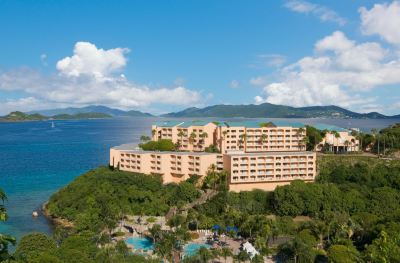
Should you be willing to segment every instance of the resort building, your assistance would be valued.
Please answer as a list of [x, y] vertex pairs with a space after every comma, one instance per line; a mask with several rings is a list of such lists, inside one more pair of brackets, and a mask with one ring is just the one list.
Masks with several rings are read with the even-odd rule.
[[[177, 151], [170, 152], [160, 151], [144, 151], [132, 145], [124, 145], [112, 148], [110, 152], [110, 165], [124, 171], [160, 175], [165, 183], [178, 183], [187, 179], [194, 175], [205, 177], [211, 166], [218, 170], [226, 170], [230, 174], [228, 180], [229, 189], [233, 191], [244, 191], [258, 189], [273, 191], [277, 186], [289, 184], [294, 180], [301, 180], [309, 182], [314, 181], [316, 173], [316, 153], [305, 151], [304, 138], [306, 134], [303, 124], [273, 121], [268, 123], [250, 122], [214, 122], [192, 121], [187, 122], [167, 121], [155, 123], [152, 127], [152, 139], [155, 141], [163, 139], [169, 139], [176, 145]], [[205, 152], [208, 146], [213, 146], [218, 149], [219, 153]]]
[[270, 123], [248, 122], [225, 122], [218, 125], [216, 132], [216, 140], [218, 147], [222, 153], [227, 153], [232, 151], [255, 152], [293, 151], [298, 151], [305, 150], [304, 138], [306, 134], [304, 127], [304, 125], [297, 123], [278, 122]]
[[169, 139], [173, 141], [178, 146], [177, 148], [182, 151], [204, 151], [205, 147], [214, 144], [214, 133], [217, 126], [213, 122], [195, 121], [187, 121], [183, 122], [179, 121], [167, 121], [163, 122], [159, 122], [153, 125], [152, 126], [152, 137], [154, 141], [162, 139]]
[[313, 152], [269, 152], [267, 153], [239, 153], [225, 154], [223, 158], [224, 162], [224, 169], [230, 172], [229, 189], [232, 191], [243, 191], [257, 189], [262, 189], [268, 191], [272, 191], [278, 186], [289, 184], [294, 180], [301, 180], [309, 182], [314, 181], [316, 173], [316, 154]]
[[320, 130], [325, 130], [326, 132], [325, 136], [321, 142], [316, 146], [316, 151], [329, 151], [337, 153], [356, 152], [360, 150], [359, 148], [360, 146], [359, 141], [356, 137], [351, 134], [351, 130], [344, 129], [339, 127], [330, 125], [322, 124], [317, 124], [313, 126]]

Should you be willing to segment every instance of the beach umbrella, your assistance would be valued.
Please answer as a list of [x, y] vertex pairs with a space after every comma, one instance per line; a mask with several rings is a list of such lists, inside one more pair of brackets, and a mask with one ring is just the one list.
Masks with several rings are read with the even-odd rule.
[[215, 225], [211, 228], [214, 230], [218, 230], [221, 229], [221, 226], [217, 225]]

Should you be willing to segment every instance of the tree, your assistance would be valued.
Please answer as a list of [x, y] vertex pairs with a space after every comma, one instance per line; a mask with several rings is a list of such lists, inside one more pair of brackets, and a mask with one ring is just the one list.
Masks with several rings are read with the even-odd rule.
[[[1, 234], [0, 232], [0, 261], [6, 260], [9, 257], [8, 248], [10, 244], [15, 245], [16, 241], [17, 240], [13, 237], [8, 235]], [[2, 221], [6, 221], [8, 217], [6, 209], [4, 205], [4, 203], [7, 199], [7, 197], [5, 193], [1, 188], [0, 191], [0, 201], [1, 199], [0, 208], [0, 222]]]
[[332, 131], [331, 133], [333, 134], [335, 139], [337, 140], [335, 140], [336, 142], [336, 153], [338, 153], [339, 149], [338, 151], [339, 147], [338, 144], [338, 140], [341, 136], [340, 135], [337, 131]]
[[150, 236], [152, 239], [154, 244], [156, 243], [158, 239], [161, 239], [162, 233], [161, 226], [158, 224], [154, 224], [149, 230]]
[[237, 256], [236, 254], [236, 259], [240, 262], [245, 262], [249, 260], [250, 260], [250, 256], [249, 255], [246, 251], [242, 250], [242, 252], [241, 250]]
[[329, 262], [336, 263], [353, 263], [362, 262], [360, 255], [360, 254], [354, 246], [350, 245], [332, 245], [328, 250], [328, 258]]
[[143, 135], [140, 137], [140, 141], [142, 142], [146, 142], [151, 140], [151, 138], [149, 136]]
[[178, 148], [179, 150], [181, 146], [182, 148], [183, 142], [183, 138], [185, 135], [185, 131], [184, 133], [181, 129], [178, 133], [178, 137], [180, 138], [180, 141], [178, 141], [179, 143], [179, 148]]
[[371, 245], [367, 246], [366, 250], [365, 255], [367, 261], [377, 263], [396, 262], [400, 262], [400, 236], [398, 233], [391, 237], [384, 231], [381, 231], [378, 237], [373, 241]]
[[200, 141], [199, 139], [199, 144], [204, 144], [204, 139], [207, 138], [208, 138], [208, 133], [206, 132], [201, 133], [199, 136], [201, 139]]
[[196, 133], [192, 132], [189, 136], [189, 142], [190, 144], [194, 144], [195, 140], [197, 136]]
[[240, 148], [244, 143], [244, 148], [246, 148], [247, 136], [247, 134], [245, 133], [241, 134], [239, 136], [239, 144]]
[[224, 258], [224, 262], [226, 263], [227, 258], [233, 256], [233, 254], [230, 248], [228, 247], [223, 247], [220, 252], [220, 255]]
[[316, 255], [315, 249], [316, 241], [314, 237], [310, 233], [308, 230], [303, 230], [296, 235], [293, 240], [280, 246], [278, 249], [280, 255], [287, 258], [292, 258], [295, 263], [303, 263], [314, 262]]
[[51, 238], [44, 234], [40, 233], [33, 233], [23, 237], [19, 242], [14, 255], [17, 259], [24, 260], [28, 262], [33, 262], [37, 260], [43, 253], [48, 252], [54, 251], [57, 247], [56, 242]]
[[298, 148], [301, 150], [304, 144], [303, 138], [301, 139], [299, 138], [305, 134], [303, 133], [307, 130], [305, 128], [301, 127], [299, 128], [298, 128], [296, 132], [296, 136], [298, 141]]
[[268, 137], [268, 135], [263, 133], [260, 137], [259, 143], [261, 144], [265, 144], [263, 143], [266, 142]]

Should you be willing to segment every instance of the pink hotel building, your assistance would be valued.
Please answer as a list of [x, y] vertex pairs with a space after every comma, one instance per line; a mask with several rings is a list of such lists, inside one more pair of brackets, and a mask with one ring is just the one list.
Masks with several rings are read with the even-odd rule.
[[[152, 125], [152, 139], [156, 141], [160, 139], [169, 139], [179, 146], [179, 151], [170, 152], [152, 151], [146, 151], [127, 145], [118, 146], [110, 149], [110, 165], [117, 167], [121, 170], [149, 174], [156, 174], [162, 176], [164, 183], [178, 183], [187, 179], [193, 175], [205, 176], [212, 164], [218, 170], [226, 170], [230, 174], [228, 182], [230, 191], [244, 191], [256, 189], [271, 191], [278, 186], [288, 184], [292, 181], [298, 179], [309, 182], [314, 181], [316, 174], [316, 152], [306, 152], [303, 142], [305, 131], [302, 124], [274, 121], [274, 123], [244, 122], [226, 122], [218, 123], [198, 121], [165, 121]], [[205, 152], [205, 148], [213, 144], [219, 149], [221, 153], [211, 153]]]

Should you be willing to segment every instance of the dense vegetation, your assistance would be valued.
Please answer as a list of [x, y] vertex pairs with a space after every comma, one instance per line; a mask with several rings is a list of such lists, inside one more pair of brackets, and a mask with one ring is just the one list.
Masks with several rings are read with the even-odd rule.
[[[172, 228], [172, 232], [162, 231], [156, 224], [150, 231], [151, 238], [157, 242], [156, 253], [162, 258], [170, 260], [174, 252], [179, 252], [182, 243], [189, 239], [187, 229], [209, 229], [218, 224], [218, 231], [234, 236], [239, 235], [251, 241], [262, 254], [273, 254], [282, 262], [400, 262], [400, 162], [357, 156], [325, 156], [318, 158], [318, 169], [320, 173], [315, 183], [294, 182], [290, 185], [279, 187], [273, 192], [266, 192], [259, 190], [238, 193], [228, 192], [225, 186], [227, 174], [211, 170], [202, 183], [203, 188], [211, 189], [219, 193], [206, 203], [190, 209], [185, 214], [173, 216], [168, 223]], [[173, 206], [181, 207], [199, 197], [198, 183], [195, 177], [179, 184], [163, 185], [159, 176], [138, 174], [118, 171], [103, 167], [84, 174], [52, 196], [48, 205], [48, 211], [53, 216], [65, 218], [73, 222], [75, 227], [69, 230], [57, 229], [52, 238], [41, 234], [32, 234], [25, 237], [20, 241], [13, 256], [16, 262], [74, 262], [79, 258], [81, 262], [147, 262], [143, 257], [130, 255], [124, 243], [119, 242], [109, 247], [110, 230], [124, 214], [164, 215]], [[186, 258], [184, 262], [206, 262], [217, 255], [230, 255], [229, 251], [210, 251], [202, 250], [192, 258]], [[235, 257], [238, 261], [247, 259], [248, 255], [241, 253]], [[262, 258], [256, 257], [253, 262], [262, 262]]]
[[49, 214], [55, 217], [63, 218], [74, 222], [79, 230], [90, 230], [96, 232], [100, 231], [105, 228], [109, 229], [113, 228], [121, 217], [126, 214], [141, 215], [163, 215], [167, 213], [171, 206], [181, 206], [196, 199], [199, 195], [198, 190], [190, 182], [183, 182], [178, 185], [175, 184], [163, 185], [160, 176], [156, 175], [152, 176], [127, 172], [112, 170], [107, 167], [102, 167], [91, 171], [79, 177], [73, 182], [59, 191], [51, 197], [47, 206]]
[[[371, 158], [329, 156], [319, 158], [319, 165], [320, 173], [317, 183], [310, 184], [298, 181], [287, 186], [279, 187], [273, 192], [269, 193], [261, 191], [244, 192], [238, 193], [222, 192], [207, 203], [199, 207], [191, 212], [198, 221], [199, 226], [205, 228], [217, 224], [225, 228], [229, 226], [238, 227], [240, 234], [253, 240], [260, 250], [265, 249], [265, 244], [280, 235], [291, 235], [292, 240], [279, 246], [277, 256], [285, 262], [290, 261], [295, 257], [300, 262], [311, 262], [323, 258], [329, 258], [330, 262], [360, 262], [364, 261], [381, 262], [400, 262], [400, 161], [387, 161]], [[311, 219], [301, 223], [295, 223], [291, 218], [296, 216], [307, 216]], [[279, 216], [274, 221], [264, 215], [272, 214]]]
[[24, 121], [39, 120], [43, 120], [47, 119], [47, 117], [39, 114], [26, 114], [22, 112], [16, 111], [14, 112], [12, 112], [5, 116], [0, 117], [0, 121]]
[[167, 139], [159, 139], [161, 140], [153, 141], [149, 141], [139, 144], [139, 147], [143, 149], [143, 150], [152, 151], [174, 151], [176, 150], [176, 146], [171, 140]]

